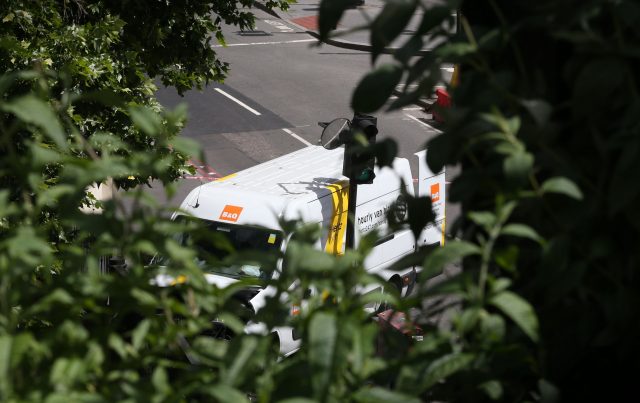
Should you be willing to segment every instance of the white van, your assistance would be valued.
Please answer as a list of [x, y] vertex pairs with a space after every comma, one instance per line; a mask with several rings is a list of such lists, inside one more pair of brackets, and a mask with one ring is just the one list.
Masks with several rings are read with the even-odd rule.
[[[348, 202], [348, 179], [342, 175], [344, 148], [328, 150], [320, 146], [311, 146], [200, 186], [190, 192], [181, 205], [181, 210], [192, 219], [203, 220], [209, 230], [224, 235], [236, 250], [249, 249], [255, 250], [284, 249], [287, 244], [278, 220], [300, 220], [306, 223], [319, 223], [323, 234], [316, 247], [329, 253], [338, 254], [344, 253]], [[367, 270], [375, 271], [399, 287], [410, 286], [415, 279], [415, 270], [409, 270], [405, 273], [385, 272], [385, 268], [402, 257], [414, 251], [417, 246], [444, 242], [445, 210], [445, 171], [435, 174], [431, 173], [425, 163], [425, 151], [415, 154], [419, 161], [418, 195], [430, 195], [436, 217], [436, 225], [429, 225], [416, 240], [410, 230], [390, 232], [387, 222], [387, 210], [400, 199], [402, 186], [407, 194], [414, 195], [414, 182], [408, 159], [396, 158], [392, 168], [377, 169], [373, 184], [358, 186], [356, 214], [356, 247], [361, 235], [377, 228], [381, 236], [373, 250], [364, 263]], [[249, 265], [205, 273], [207, 280], [220, 286], [225, 286], [244, 276], [261, 277], [265, 272], [259, 267]], [[276, 329], [280, 342], [281, 353], [287, 354], [298, 346], [290, 329]], [[253, 295], [249, 302], [256, 312], [263, 306], [265, 297], [273, 292], [267, 288]], [[167, 285], [172, 279], [159, 276], [158, 285]], [[221, 251], [208, 251], [217, 254]]]

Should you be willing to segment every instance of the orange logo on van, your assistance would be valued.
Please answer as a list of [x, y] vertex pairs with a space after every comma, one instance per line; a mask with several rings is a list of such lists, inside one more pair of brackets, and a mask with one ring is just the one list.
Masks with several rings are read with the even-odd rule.
[[430, 190], [432, 203], [438, 202], [440, 198], [439, 185], [439, 183], [437, 183], [431, 185]]
[[231, 205], [225, 205], [225, 206], [219, 218], [220, 220], [224, 220], [232, 222], [236, 222], [238, 219], [244, 207], [240, 207]]

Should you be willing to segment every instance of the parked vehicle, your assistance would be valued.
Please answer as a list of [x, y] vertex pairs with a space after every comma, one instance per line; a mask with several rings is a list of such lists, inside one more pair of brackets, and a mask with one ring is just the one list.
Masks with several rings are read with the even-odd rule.
[[[195, 242], [199, 262], [209, 282], [224, 287], [244, 277], [268, 278], [274, 269], [248, 265], [221, 268], [207, 265], [207, 257], [221, 258], [231, 251], [256, 250], [260, 251], [285, 250], [287, 242], [279, 220], [300, 220], [305, 223], [318, 223], [323, 232], [315, 247], [333, 254], [344, 254], [349, 191], [348, 179], [342, 175], [344, 148], [328, 150], [319, 146], [311, 146], [200, 186], [190, 192], [181, 205], [182, 213], [175, 216], [175, 220], [193, 220], [200, 223], [200, 227], [223, 242]], [[358, 186], [355, 220], [357, 245], [362, 235], [374, 230], [379, 231], [380, 239], [364, 263], [366, 269], [377, 273], [400, 287], [410, 287], [416, 278], [415, 268], [403, 273], [385, 271], [387, 267], [419, 246], [442, 243], [445, 223], [445, 171], [435, 174], [426, 167], [424, 151], [415, 155], [419, 159], [418, 195], [431, 195], [433, 208], [437, 216], [436, 225], [429, 225], [416, 240], [410, 230], [391, 232], [387, 220], [387, 213], [392, 204], [402, 205], [404, 192], [414, 196], [414, 184], [409, 161], [403, 158], [396, 158], [392, 167], [376, 168], [373, 184]], [[280, 352], [285, 355], [295, 350], [299, 344], [289, 327], [275, 330], [280, 341]], [[267, 287], [247, 294], [248, 302], [255, 313], [264, 306], [265, 297], [274, 292]], [[156, 279], [159, 286], [167, 286], [176, 281], [169, 276], [161, 275]], [[246, 331], [260, 331], [260, 324], [252, 324]], [[278, 260], [275, 272], [282, 270], [282, 262]], [[396, 208], [394, 213], [403, 215], [402, 208]]]

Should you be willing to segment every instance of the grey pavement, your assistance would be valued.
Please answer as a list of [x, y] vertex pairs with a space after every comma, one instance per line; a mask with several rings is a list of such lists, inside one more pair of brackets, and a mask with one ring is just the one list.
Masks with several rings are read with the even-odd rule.
[[[370, 44], [368, 31], [358, 29], [367, 27], [384, 8], [384, 0], [366, 0], [362, 6], [353, 6], [345, 11], [337, 27], [330, 35], [330, 40], [326, 43], [336, 46], [366, 51]], [[295, 3], [291, 4], [286, 12], [275, 8], [271, 13], [282, 19], [303, 29], [315, 36], [318, 32], [317, 23], [317, 16], [321, 0], [299, 0]], [[418, 25], [422, 16], [422, 12], [417, 12], [405, 31], [391, 44], [391, 48], [399, 46], [414, 32], [414, 28]], [[260, 8], [265, 9], [264, 5], [259, 1], [255, 4]]]
[[[371, 48], [370, 44], [369, 31], [365, 29], [383, 9], [385, 2], [381, 0], [365, 0], [363, 5], [351, 7], [345, 11], [335, 30], [332, 31], [329, 37], [324, 43], [330, 46], [365, 52], [369, 52]], [[288, 10], [284, 11], [279, 9], [269, 10], [258, 0], [255, 5], [263, 10], [319, 39], [317, 20], [321, 0], [300, 0], [290, 5]], [[417, 11], [405, 29], [383, 53], [391, 53], [407, 41], [415, 31], [423, 16], [423, 11]], [[423, 97], [414, 103], [428, 110], [434, 102], [433, 94], [428, 97]], [[444, 66], [443, 77], [445, 82], [449, 82], [452, 72], [452, 66]], [[426, 41], [424, 48], [417, 54], [426, 54], [437, 43]], [[439, 0], [427, 0], [427, 3], [437, 4]]]

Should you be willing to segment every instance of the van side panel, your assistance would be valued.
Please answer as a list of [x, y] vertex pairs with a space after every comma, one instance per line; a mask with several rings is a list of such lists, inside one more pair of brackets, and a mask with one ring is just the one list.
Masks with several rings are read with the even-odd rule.
[[431, 223], [423, 230], [419, 237], [418, 242], [419, 245], [444, 244], [446, 219], [445, 203], [446, 199], [446, 172], [444, 168], [441, 172], [435, 173], [431, 171], [426, 162], [426, 157], [427, 149], [414, 154], [418, 158], [419, 174], [418, 196], [427, 196], [431, 198], [433, 211], [436, 217], [435, 224]]
[[372, 185], [363, 185], [358, 187], [358, 200], [356, 214], [357, 242], [360, 236], [375, 230], [379, 232], [379, 243], [371, 252], [364, 263], [367, 270], [376, 270], [383, 265], [387, 265], [414, 250], [415, 243], [412, 233], [406, 230], [392, 233], [388, 225], [387, 216], [392, 205], [402, 199], [402, 188], [408, 195], [413, 195], [413, 186], [409, 163], [407, 159], [396, 158], [393, 165], [393, 169], [387, 167], [376, 170], [376, 177]]
[[318, 248], [332, 254], [340, 255], [344, 254], [345, 246], [345, 240], [348, 212], [348, 181], [344, 180], [325, 185], [328, 192], [323, 192], [317, 199], [313, 200], [307, 204], [309, 223], [319, 223], [321, 226], [321, 238], [318, 245]]

